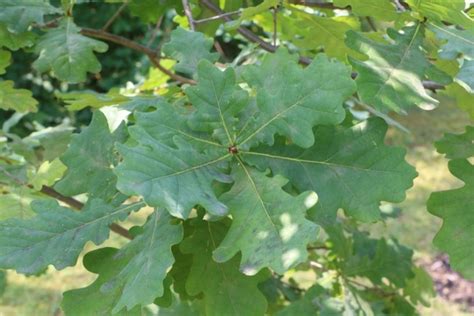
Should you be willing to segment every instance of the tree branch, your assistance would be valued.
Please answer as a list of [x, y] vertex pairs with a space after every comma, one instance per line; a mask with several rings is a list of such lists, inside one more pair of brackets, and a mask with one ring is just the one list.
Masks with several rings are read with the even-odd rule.
[[195, 31], [195, 24], [190, 7], [189, 2], [188, 0], [182, 0], [182, 3], [184, 11], [189, 23], [189, 28], [193, 31]]
[[[56, 199], [68, 205], [74, 209], [80, 210], [84, 207], [83, 203], [71, 197], [64, 196], [55, 190], [51, 187], [47, 186], [43, 186], [40, 192], [51, 197]], [[133, 239], [132, 235], [131, 235], [127, 229], [115, 223], [110, 225], [110, 229], [114, 232], [128, 239]]]
[[160, 64], [160, 59], [161, 59], [156, 51], [148, 47], [136, 42], [120, 36], [101, 30], [94, 29], [88, 28], [82, 28], [81, 31], [82, 34], [88, 36], [105, 40], [143, 53], [147, 55], [152, 63], [161, 71], [167, 75], [174, 80], [182, 83], [195, 84], [196, 82], [191, 79], [183, 77], [172, 72], [167, 69]]

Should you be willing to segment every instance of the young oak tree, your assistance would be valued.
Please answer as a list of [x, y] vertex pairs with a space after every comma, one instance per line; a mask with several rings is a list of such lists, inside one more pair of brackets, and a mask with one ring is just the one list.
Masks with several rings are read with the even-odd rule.
[[[427, 304], [425, 297], [432, 294], [432, 283], [426, 272], [413, 264], [413, 251], [393, 239], [374, 239], [359, 225], [385, 220], [388, 215], [380, 211], [381, 202], [401, 202], [418, 173], [404, 159], [406, 150], [384, 144], [388, 124], [397, 125], [386, 113], [405, 113], [412, 107], [436, 108], [438, 94], [449, 96], [474, 119], [472, 70], [474, 61], [474, 22], [464, 0], [336, 0], [332, 2], [288, 0], [243, 1], [239, 0], [142, 1], [105, 0], [97, 11], [97, 3], [81, 0], [4, 0], [0, 2], [0, 74], [8, 73], [16, 64], [21, 50], [34, 55], [33, 73], [56, 82], [55, 95], [65, 103], [70, 116], [88, 107], [93, 114], [89, 125], [73, 133], [71, 124], [37, 128], [31, 135], [15, 134], [15, 126], [29, 112], [39, 111], [31, 90], [19, 88], [14, 80], [0, 80], [0, 108], [14, 114], [4, 122], [0, 140], [0, 268], [37, 276], [51, 266], [58, 270], [73, 266], [80, 260], [97, 278], [89, 286], [65, 292], [61, 306], [66, 315], [140, 315], [154, 312], [163, 315], [417, 315], [416, 304]], [[449, 159], [449, 170], [466, 185], [450, 191], [433, 193], [427, 204], [429, 212], [443, 219], [443, 225], [433, 243], [449, 254], [452, 266], [466, 278], [474, 278], [474, 164], [474, 128], [469, 125], [463, 135], [446, 135], [435, 147]], [[109, 44], [141, 53], [140, 63], [150, 63], [148, 75], [135, 78], [137, 83], [98, 92], [84, 89], [83, 83], [101, 72], [100, 54], [108, 58]], [[111, 30], [126, 13], [144, 25], [143, 34], [133, 41], [127, 35], [127, 23], [115, 33]], [[94, 28], [76, 12], [81, 8], [109, 18], [103, 26]], [[123, 237], [118, 248], [100, 247], [81, 256], [87, 242], [99, 246], [111, 237], [110, 231]], [[127, 218], [135, 212], [149, 215], [142, 226], [130, 228]], [[295, 274], [302, 273], [312, 280], [312, 285], [299, 284]], [[355, 114], [362, 108], [371, 114], [366, 120]], [[39, 110], [48, 112], [48, 104], [40, 104]]]

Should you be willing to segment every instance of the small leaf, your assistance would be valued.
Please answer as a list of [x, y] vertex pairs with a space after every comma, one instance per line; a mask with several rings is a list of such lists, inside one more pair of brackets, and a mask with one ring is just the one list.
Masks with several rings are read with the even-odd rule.
[[83, 210], [79, 212], [60, 206], [55, 200], [41, 201], [34, 201], [31, 206], [37, 216], [27, 219], [20, 219], [12, 218], [0, 223], [0, 267], [6, 269], [14, 269], [18, 272], [30, 275], [40, 272], [51, 264], [58, 270], [74, 265], [86, 242], [91, 241], [97, 245], [105, 241], [109, 235], [109, 225], [116, 221], [125, 219], [130, 212], [138, 210], [144, 204], [138, 203], [121, 206], [115, 209], [97, 198], [87, 203]]
[[180, 1], [172, 0], [132, 0], [127, 4], [132, 14], [139, 17], [143, 22], [156, 24], [159, 19], [169, 10], [175, 8], [178, 12], [182, 6]]
[[44, 15], [59, 13], [61, 12], [61, 10], [50, 5], [48, 0], [2, 0], [0, 3], [0, 22], [4, 23], [12, 32], [19, 33], [26, 31], [31, 24], [35, 23], [40, 25], [44, 23]]
[[445, 90], [440, 91], [441, 94], [446, 95], [455, 99], [456, 101], [456, 105], [463, 110], [468, 113], [471, 119], [474, 120], [474, 94], [469, 93], [464, 87], [457, 83], [453, 83], [445, 87]]
[[126, 139], [122, 128], [117, 129], [114, 133], [110, 133], [106, 118], [102, 112], [96, 111], [89, 126], [87, 127], [79, 134], [74, 135], [67, 150], [60, 158], [63, 163], [67, 166], [67, 170], [63, 178], [55, 185], [55, 189], [64, 195], [68, 196], [72, 196], [84, 193], [88, 193], [91, 197], [99, 197], [106, 200], [116, 193], [116, 177], [112, 170], [112, 166], [116, 163], [117, 158], [114, 154], [114, 148], [115, 142], [122, 142]]
[[175, 66], [175, 71], [190, 75], [194, 75], [196, 72], [198, 63], [202, 60], [207, 60], [213, 63], [218, 60], [219, 54], [209, 52], [213, 45], [213, 40], [206, 37], [203, 33], [188, 31], [179, 27], [171, 32], [171, 40], [163, 46], [163, 52], [172, 58], [178, 60], [178, 62]]
[[343, 7], [350, 6], [354, 13], [360, 16], [364, 16], [373, 17], [373, 18], [387, 21], [393, 21], [397, 19], [398, 15], [394, 4], [388, 0], [334, 0], [334, 5], [339, 7]]
[[35, 190], [39, 191], [44, 185], [48, 186], [52, 186], [56, 181], [62, 177], [67, 168], [59, 159], [55, 159], [51, 162], [47, 161], [43, 162], [38, 168], [38, 169], [31, 177], [29, 181]]
[[321, 124], [338, 124], [344, 119], [345, 113], [342, 102], [354, 92], [355, 86], [350, 76], [351, 70], [340, 62], [330, 60], [323, 54], [318, 55], [310, 65], [304, 69], [297, 65], [295, 55], [290, 55], [285, 49], [279, 49], [276, 53], [266, 55], [262, 63], [259, 67], [253, 65], [246, 67], [243, 71], [242, 76], [257, 92], [257, 103], [259, 110], [254, 118], [249, 119], [248, 124], [243, 126], [237, 136], [237, 144], [241, 146], [252, 140], [250, 146], [262, 141], [272, 145], [274, 133], [286, 136], [299, 146], [304, 147], [309, 147], [315, 142], [311, 127]]
[[36, 37], [34, 33], [31, 32], [15, 33], [10, 32], [4, 24], [0, 24], [0, 47], [6, 47], [11, 50], [15, 51], [19, 49], [19, 48], [32, 46]]
[[443, 138], [435, 143], [436, 148], [439, 153], [446, 154], [446, 157], [450, 159], [465, 158], [474, 157], [474, 126], [467, 126], [465, 133], [459, 135], [451, 134], [445, 134]]
[[429, 96], [423, 87], [422, 80], [430, 65], [420, 48], [423, 38], [423, 26], [419, 24], [412, 27], [403, 28], [403, 34], [389, 28], [388, 34], [395, 42], [395, 44], [387, 44], [372, 40], [362, 34], [351, 31], [347, 33], [346, 45], [368, 56], [368, 60], [362, 61], [351, 58], [350, 62], [358, 73], [356, 81], [360, 98], [365, 103], [383, 112], [392, 111], [401, 112], [416, 104], [422, 107], [430, 108], [439, 102]]
[[226, 24], [226, 28], [230, 29], [234, 29], [240, 26], [240, 25], [244, 20], [248, 20], [252, 18], [256, 15], [267, 11], [273, 7], [276, 7], [280, 5], [281, 0], [264, 0], [259, 4], [255, 6], [251, 6], [243, 9], [241, 10], [239, 18], [234, 20], [227, 23]]
[[22, 89], [17, 89], [13, 88], [14, 84], [13, 81], [8, 80], [6, 81], [0, 81], [0, 109], [8, 110], [12, 110], [20, 112], [25, 112], [29, 111], [36, 112], [38, 102], [32, 97], [32, 93], [30, 90]]
[[233, 222], [229, 231], [220, 245], [214, 252], [213, 258], [218, 262], [228, 261], [240, 251], [242, 253], [241, 270], [245, 275], [253, 275], [266, 266], [280, 275], [308, 258], [306, 248], [309, 242], [314, 241], [317, 237], [319, 227], [305, 218], [306, 210], [314, 205], [317, 201], [317, 195], [313, 192], [305, 192], [295, 198], [281, 189], [289, 181], [280, 176], [268, 177], [264, 173], [242, 165], [235, 165], [233, 174], [234, 184], [230, 191], [221, 196], [220, 200], [228, 206], [233, 219]]
[[6, 72], [5, 69], [10, 65], [11, 59], [11, 53], [8, 51], [0, 49], [0, 75], [5, 73]]
[[111, 91], [107, 94], [103, 94], [92, 91], [84, 90], [86, 91], [79, 91], [63, 93], [56, 93], [55, 95], [65, 103], [69, 111], [78, 111], [90, 106], [90, 107], [95, 108], [100, 108], [106, 106], [116, 105], [125, 102], [130, 99], [120, 94], [115, 91]]
[[108, 45], [100, 41], [86, 37], [80, 34], [80, 28], [76, 26], [71, 18], [66, 18], [60, 22], [59, 27], [50, 30], [40, 38], [35, 48], [36, 52], [39, 56], [37, 60], [33, 63], [33, 67], [40, 72], [52, 71], [54, 76], [63, 81], [74, 83], [84, 82], [86, 80], [87, 72], [97, 73], [101, 70], [101, 66], [94, 54], [94, 51], [101, 53], [107, 51]]
[[457, 82], [461, 84], [466, 90], [472, 94], [474, 93], [474, 75], [473, 77], [474, 69], [474, 60], [464, 60], [463, 64], [459, 72], [456, 77]]

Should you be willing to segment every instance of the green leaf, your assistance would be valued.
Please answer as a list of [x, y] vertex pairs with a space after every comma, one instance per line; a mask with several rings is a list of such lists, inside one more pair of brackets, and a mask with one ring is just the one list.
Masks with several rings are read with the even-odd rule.
[[[101, 292], [101, 287], [118, 273], [119, 273], [122, 266], [126, 265], [129, 259], [128, 257], [116, 257], [119, 250], [114, 248], [103, 248], [90, 252], [84, 256], [83, 263], [86, 269], [99, 275], [97, 279], [92, 284], [85, 288], [67, 291], [63, 295], [63, 299], [61, 305], [62, 309], [66, 315], [79, 316], [102, 315], [111, 315], [114, 304], [117, 298], [121, 296], [120, 287], [116, 288], [114, 292], [110, 291], [106, 293]], [[115, 314], [119, 316], [142, 316], [143, 313], [140, 307], [136, 307], [128, 311], [124, 310]]]
[[422, 268], [418, 267], [414, 267], [413, 271], [414, 277], [408, 280], [406, 285], [403, 291], [404, 295], [408, 297], [413, 304], [420, 303], [427, 307], [431, 306], [430, 305], [430, 299], [436, 296], [436, 292], [434, 288], [433, 280], [429, 274]]
[[[114, 314], [125, 310], [132, 310], [137, 305], [145, 306], [152, 303], [156, 297], [162, 296], [164, 292], [163, 283], [167, 273], [174, 261], [171, 246], [180, 242], [184, 236], [181, 225], [172, 224], [173, 218], [165, 211], [156, 210], [149, 218], [143, 227], [143, 232], [136, 237], [112, 256], [106, 260], [110, 269], [106, 271], [104, 276], [100, 275], [93, 283], [85, 288], [71, 291], [65, 296], [64, 305], [68, 306], [73, 304], [82, 305], [89, 298], [105, 296], [105, 300], [101, 302], [93, 302], [94, 310], [100, 306], [105, 310]], [[89, 307], [85, 307], [83, 312], [89, 311], [89, 315], [97, 315]]]
[[178, 63], [174, 67], [176, 71], [189, 75], [193, 75], [196, 73], [198, 64], [201, 60], [207, 60], [213, 63], [218, 60], [220, 54], [209, 52], [213, 45], [213, 40], [206, 37], [203, 33], [188, 31], [179, 27], [171, 32], [171, 38], [169, 42], [164, 45], [162, 49], [164, 53], [174, 59], [178, 60]]
[[8, 28], [10, 30], [16, 33], [20, 33], [26, 31], [31, 24], [35, 23], [40, 25], [44, 23], [44, 15], [59, 13], [61, 12], [61, 10], [50, 5], [48, 0], [2, 0], [0, 3], [0, 22], [4, 23]]
[[106, 106], [116, 105], [125, 102], [129, 100], [129, 98], [120, 94], [115, 91], [109, 91], [109, 93], [105, 94], [98, 93], [94, 91], [84, 90], [86, 91], [79, 91], [63, 93], [56, 93], [55, 95], [65, 103], [69, 111], [78, 111], [90, 106], [90, 107], [95, 108], [100, 108]]
[[7, 192], [3, 192], [0, 196], [0, 221], [15, 217], [18, 218], [22, 218], [22, 219], [31, 217], [35, 214], [31, 208], [30, 203], [34, 200], [43, 199], [47, 199], [45, 196], [27, 187], [9, 187]]
[[56, 181], [62, 177], [67, 168], [67, 167], [57, 158], [50, 162], [48, 161], [43, 162], [38, 168], [38, 169], [31, 177], [29, 181], [35, 190], [40, 191], [43, 185], [52, 186]]
[[34, 39], [36, 38], [35, 34], [31, 32], [15, 33], [10, 32], [4, 24], [0, 24], [0, 47], [6, 47], [11, 50], [15, 51], [19, 49], [19, 48], [32, 46], [34, 43]]
[[10, 65], [11, 57], [11, 53], [8, 51], [0, 49], [0, 75], [5, 73], [6, 72], [5, 69]]
[[208, 132], [220, 143], [227, 146], [231, 146], [235, 144], [235, 135], [237, 131], [237, 116], [240, 112], [249, 102], [247, 93], [236, 84], [235, 74], [232, 68], [221, 71], [210, 63], [211, 62], [203, 61], [198, 64], [198, 85], [187, 88], [185, 92], [191, 102], [196, 109], [190, 122], [190, 126], [193, 130], [201, 132]]
[[264, 315], [267, 305], [265, 298], [258, 288], [258, 284], [267, 278], [266, 273], [260, 273], [254, 276], [248, 276], [241, 274], [238, 269], [239, 265], [239, 257], [235, 257], [231, 260], [224, 263], [216, 263], [212, 258], [212, 254], [216, 247], [221, 242], [226, 230], [226, 226], [221, 223], [206, 222], [202, 220], [198, 220], [196, 224], [194, 233], [183, 241], [181, 248], [183, 252], [193, 254], [193, 263], [186, 284], [186, 291], [191, 295], [197, 295], [201, 293], [204, 297], [204, 315], [215, 316], [219, 316], [223, 315], [230, 316], [246, 315], [251, 316]]
[[213, 258], [218, 262], [228, 261], [240, 251], [242, 255], [241, 270], [245, 275], [253, 275], [266, 266], [279, 274], [283, 274], [284, 272], [307, 259], [306, 246], [317, 238], [318, 228], [315, 224], [305, 218], [306, 210], [317, 203], [317, 195], [313, 192], [305, 192], [295, 198], [281, 189], [289, 181], [279, 175], [269, 179], [264, 173], [240, 164], [234, 166], [233, 178], [234, 184], [230, 191], [221, 196], [220, 200], [229, 207], [233, 222], [229, 231], [223, 241], [214, 252]]
[[116, 193], [116, 177], [112, 170], [112, 166], [116, 164], [117, 158], [114, 152], [114, 148], [115, 142], [123, 142], [125, 139], [123, 128], [118, 128], [115, 132], [111, 133], [108, 126], [107, 121], [103, 113], [95, 110], [91, 123], [79, 134], [74, 135], [66, 152], [61, 156], [61, 160], [68, 168], [63, 178], [55, 185], [55, 189], [64, 195], [68, 196], [72, 196], [84, 193], [88, 193], [91, 197], [99, 197], [106, 200]]
[[[159, 118], [161, 112], [136, 113], [137, 124], [129, 129], [131, 137], [138, 145], [119, 145], [118, 149], [124, 159], [115, 170], [118, 178], [117, 188], [123, 193], [130, 195], [141, 195], [150, 206], [164, 207], [174, 216], [181, 218], [187, 218], [192, 208], [198, 204], [203, 206], [212, 214], [221, 216], [227, 214], [227, 207], [217, 200], [211, 185], [214, 180], [222, 182], [229, 182], [228, 176], [221, 173], [219, 169], [222, 162], [230, 157], [227, 147], [212, 146], [206, 141], [202, 142], [197, 138], [191, 140], [216, 148], [216, 150], [207, 154], [201, 154], [193, 144], [187, 140], [187, 135], [182, 136], [179, 128], [182, 123], [177, 115], [168, 112], [170, 120], [165, 123], [157, 123], [163, 122], [164, 117], [154, 122], [154, 118]], [[177, 135], [171, 139], [163, 140], [163, 135]], [[172, 139], [174, 144], [169, 143]]]
[[412, 263], [411, 261], [413, 254], [412, 250], [399, 244], [395, 239], [372, 239], [362, 234], [358, 234], [354, 235], [353, 255], [343, 262], [344, 275], [349, 276], [362, 276], [367, 278], [376, 285], [383, 285], [385, 278], [397, 287], [404, 287], [408, 279], [414, 277], [412, 270]]
[[466, 89], [457, 83], [453, 83], [445, 87], [445, 90], [440, 91], [441, 94], [446, 95], [455, 99], [457, 106], [469, 114], [470, 118], [474, 121], [474, 94], [469, 93]]
[[323, 54], [318, 55], [310, 65], [303, 69], [297, 63], [297, 56], [289, 54], [285, 49], [279, 49], [276, 53], [266, 55], [261, 66], [248, 66], [243, 71], [242, 76], [257, 93], [257, 104], [259, 110], [254, 118], [249, 119], [238, 132], [236, 143], [241, 146], [252, 140], [251, 145], [261, 141], [272, 145], [274, 133], [286, 136], [299, 146], [309, 147], [315, 142], [311, 127], [321, 124], [338, 124], [344, 119], [345, 113], [342, 102], [354, 92], [355, 86], [350, 76], [351, 72], [348, 67], [339, 62], [330, 60]]
[[87, 77], [87, 72], [97, 73], [101, 70], [101, 66], [94, 54], [94, 51], [101, 53], [107, 51], [108, 45], [100, 41], [86, 37], [80, 34], [80, 28], [76, 26], [71, 18], [66, 18], [60, 22], [59, 27], [50, 30], [40, 38], [35, 48], [36, 53], [39, 54], [38, 59], [33, 63], [33, 67], [40, 72], [52, 71], [54, 76], [63, 81], [74, 83], [84, 82]]
[[387, 44], [372, 40], [359, 33], [351, 31], [347, 33], [346, 45], [368, 56], [368, 60], [362, 61], [351, 58], [350, 62], [358, 73], [356, 81], [360, 98], [365, 103], [383, 112], [392, 111], [401, 112], [411, 107], [415, 104], [421, 107], [431, 107], [439, 102], [427, 94], [421, 82], [430, 65], [420, 47], [423, 40], [423, 26], [419, 24], [414, 26], [403, 29], [403, 33], [399, 33], [392, 29], [388, 29], [388, 34], [395, 44]]
[[8, 80], [6, 81], [0, 81], [0, 109], [8, 110], [12, 110], [20, 112], [26, 112], [30, 111], [35, 113], [37, 109], [36, 105], [39, 103], [32, 97], [32, 93], [30, 90], [22, 89], [17, 89], [13, 88], [15, 82]]
[[472, 250], [474, 243], [474, 182], [474, 167], [467, 159], [456, 159], [449, 162], [449, 169], [451, 173], [465, 183], [463, 187], [451, 190], [432, 193], [427, 203], [427, 208], [430, 213], [443, 219], [443, 224], [440, 230], [434, 238], [433, 243], [440, 249], [448, 254], [450, 258], [450, 263], [452, 268], [462, 274], [465, 278], [474, 279], [474, 253]]
[[109, 225], [116, 221], [125, 219], [131, 211], [135, 211], [144, 205], [140, 202], [121, 206], [115, 209], [97, 198], [87, 203], [83, 210], [79, 212], [63, 207], [53, 200], [32, 202], [31, 206], [37, 216], [27, 219], [12, 218], [0, 223], [0, 268], [14, 269], [18, 272], [30, 275], [40, 272], [51, 264], [58, 270], [74, 265], [86, 242], [91, 241], [97, 245], [105, 241], [109, 235]]
[[318, 223], [325, 224], [332, 223], [335, 219], [337, 209], [342, 208], [349, 215], [360, 221], [369, 222], [381, 219], [379, 208], [380, 201], [400, 202], [404, 199], [406, 190], [412, 186], [416, 173], [414, 169], [404, 161], [405, 149], [384, 146], [384, 136], [388, 126], [380, 119], [372, 119], [349, 128], [335, 127], [319, 127], [315, 129], [316, 144], [308, 149], [302, 149], [292, 145], [258, 148], [254, 150], [241, 152], [246, 161], [259, 166], [263, 169], [269, 167], [274, 174], [281, 174], [290, 180], [295, 187], [301, 192], [309, 190], [317, 192], [319, 199], [314, 212], [310, 213], [312, 218]]
[[459, 135], [453, 134], [445, 134], [443, 138], [439, 141], [435, 143], [436, 148], [439, 153], [446, 154], [446, 157], [450, 159], [465, 158], [474, 157], [474, 126], [467, 126], [465, 133]]
[[[170, 77], [161, 70], [157, 68], [150, 68], [149, 71], [148, 77], [143, 83], [140, 87], [140, 90], [144, 91], [149, 90], [159, 89], [161, 87], [166, 84]], [[167, 69], [171, 69], [177, 62], [173, 60], [163, 60], [159, 63]]]
[[464, 60], [463, 64], [459, 72], [456, 77], [456, 79], [459, 83], [465, 87], [467, 91], [471, 93], [471, 94], [474, 93], [474, 75], [473, 77], [474, 69], [474, 60]]
[[438, 22], [448, 22], [455, 25], [459, 25], [466, 29], [470, 29], [474, 27], [474, 20], [472, 19], [463, 11], [466, 4], [464, 0], [448, 0], [450, 1], [442, 0], [406, 0], [412, 10], [420, 14], [420, 21], [424, 17], [431, 19]]
[[387, 21], [392, 21], [397, 20], [398, 16], [395, 5], [388, 0], [334, 0], [333, 2], [335, 6], [342, 7], [351, 6], [352, 12], [360, 16], [364, 16], [373, 17], [373, 18]]
[[127, 4], [132, 14], [139, 17], [143, 22], [148, 23], [152, 23], [156, 24], [159, 19], [169, 10], [175, 8], [178, 10], [183, 7], [182, 6], [180, 1], [172, 0], [132, 0]]
[[268, 11], [270, 8], [279, 6], [281, 1], [282, 0], [264, 0], [259, 4], [255, 6], [245, 8], [241, 10], [239, 18], [234, 20], [227, 23], [226, 22], [226, 27], [231, 29], [233, 28], [237, 28], [244, 20], [248, 20], [254, 17], [255, 15]]
[[446, 41], [441, 47], [441, 50], [439, 54], [440, 57], [446, 59], [453, 59], [457, 58], [459, 54], [461, 54], [469, 58], [474, 59], [474, 34], [473, 30], [459, 30], [454, 27], [445, 26], [437, 24], [431, 23], [429, 25], [429, 29], [433, 31], [438, 39]]
[[[317, 50], [322, 47], [328, 56], [337, 58], [342, 61], [346, 61], [348, 55], [355, 55], [357, 53], [345, 45], [344, 41], [346, 33], [351, 30], [360, 30], [360, 23], [357, 18], [348, 16], [325, 17], [296, 9], [292, 9], [290, 16], [281, 16], [281, 22], [285, 27], [282, 36], [288, 39], [300, 49], [306, 50], [310, 52]], [[319, 35], [314, 37], [315, 32]]]

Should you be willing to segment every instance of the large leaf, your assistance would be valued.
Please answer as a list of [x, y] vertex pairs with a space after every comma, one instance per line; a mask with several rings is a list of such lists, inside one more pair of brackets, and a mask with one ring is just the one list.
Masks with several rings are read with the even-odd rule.
[[240, 164], [235, 166], [233, 174], [234, 184], [231, 190], [220, 197], [220, 200], [228, 206], [233, 219], [231, 227], [225, 238], [214, 253], [214, 259], [220, 263], [229, 260], [240, 251], [242, 255], [241, 270], [245, 275], [253, 275], [263, 268], [268, 267], [281, 275], [290, 268], [307, 259], [307, 253], [306, 248], [308, 243], [316, 239], [318, 230], [317, 226], [305, 218], [306, 210], [314, 205], [317, 201], [317, 195], [313, 192], [305, 192], [295, 198], [281, 189], [289, 181], [280, 176], [269, 178], [264, 173]]
[[116, 177], [112, 170], [112, 166], [116, 163], [117, 158], [114, 153], [114, 142], [123, 142], [125, 139], [123, 128], [119, 128], [113, 133], [110, 132], [106, 118], [102, 112], [95, 111], [90, 125], [83, 130], [80, 134], [74, 135], [68, 148], [61, 158], [61, 160], [68, 168], [64, 176], [55, 186], [56, 190], [67, 196], [72, 196], [84, 193], [88, 193], [94, 197], [100, 197], [106, 199], [110, 198], [116, 191]]
[[241, 128], [237, 136], [237, 143], [241, 146], [250, 141], [254, 144], [260, 141], [271, 144], [275, 133], [289, 137], [296, 144], [303, 147], [310, 147], [314, 142], [312, 127], [319, 124], [337, 124], [343, 120], [345, 113], [342, 102], [354, 92], [355, 86], [350, 76], [350, 68], [336, 61], [329, 60], [324, 54], [318, 55], [310, 65], [303, 69], [297, 63], [296, 55], [290, 55], [285, 49], [280, 49], [274, 54], [267, 55], [259, 67], [252, 65], [243, 70], [242, 76], [257, 92], [257, 104], [259, 110], [254, 118], [249, 119], [248, 123]]
[[360, 16], [367, 16], [382, 20], [390, 21], [397, 20], [398, 16], [395, 5], [389, 0], [334, 0], [333, 2], [335, 6], [342, 7], [350, 6], [354, 13]]
[[449, 255], [452, 268], [459, 272], [465, 277], [470, 279], [474, 279], [474, 252], [473, 250], [474, 240], [474, 166], [467, 159], [456, 159], [449, 162], [449, 169], [453, 175], [465, 182], [465, 185], [461, 188], [433, 193], [428, 200], [427, 207], [430, 213], [443, 219], [443, 225], [433, 241], [434, 244]]
[[163, 52], [167, 55], [179, 61], [174, 67], [176, 71], [189, 75], [194, 75], [196, 72], [198, 63], [202, 60], [207, 60], [211, 62], [216, 62], [220, 54], [216, 53], [211, 53], [210, 50], [213, 45], [212, 39], [206, 37], [203, 33], [188, 31], [179, 27], [172, 32], [170, 41], [163, 46]]
[[29, 26], [33, 23], [39, 24], [40, 25], [44, 23], [44, 15], [59, 13], [61, 10], [50, 5], [48, 0], [2, 0], [0, 3], [0, 22], [4, 23], [11, 31], [18, 33], [26, 31]]
[[40, 38], [35, 48], [36, 51], [39, 55], [38, 59], [33, 63], [33, 67], [40, 72], [52, 71], [54, 76], [61, 80], [73, 83], [78, 83], [86, 80], [88, 72], [95, 73], [101, 71], [101, 66], [94, 54], [94, 51], [99, 52], [104, 52], [108, 49], [108, 45], [100, 41], [86, 37], [80, 34], [80, 28], [76, 26], [71, 18], [65, 18], [58, 27], [50, 30]]
[[440, 57], [447, 59], [452, 59], [457, 58], [459, 54], [461, 54], [469, 58], [474, 59], [474, 30], [459, 30], [454, 27], [450, 27], [432, 23], [429, 26], [430, 29], [435, 32], [437, 38], [441, 40], [445, 40], [447, 42], [442, 45], [440, 53], [439, 52]]
[[229, 146], [235, 145], [235, 138], [237, 131], [237, 114], [248, 104], [248, 94], [236, 84], [235, 74], [232, 68], [222, 71], [215, 67], [210, 62], [204, 61], [198, 65], [198, 84], [185, 90], [186, 94], [196, 110], [190, 123], [193, 130], [211, 133], [214, 138], [222, 144]]
[[471, 18], [463, 11], [465, 7], [466, 3], [464, 0], [448, 0], [450, 1], [442, 0], [406, 0], [412, 10], [419, 13], [421, 17], [426, 17], [435, 21], [442, 22], [447, 22], [464, 27], [466, 29], [474, 28], [474, 20]]
[[0, 81], [0, 109], [9, 110], [14, 110], [20, 112], [24, 112], [31, 111], [35, 112], [37, 110], [36, 105], [39, 103], [32, 97], [32, 93], [30, 90], [22, 89], [15, 89], [13, 81], [8, 80], [6, 81]]
[[9, 49], [14, 51], [20, 48], [33, 45], [33, 41], [35, 37], [34, 33], [31, 32], [15, 33], [10, 32], [4, 24], [0, 24], [0, 47], [6, 47]]
[[[137, 305], [145, 306], [152, 303], [156, 297], [162, 296], [164, 292], [163, 281], [174, 260], [171, 250], [171, 246], [181, 241], [183, 233], [181, 225], [173, 225], [171, 216], [165, 211], [156, 211], [152, 214], [143, 228], [143, 232], [105, 261], [112, 267], [90, 285], [85, 288], [71, 291], [66, 294], [63, 306], [69, 307], [69, 302], [87, 301], [91, 300], [91, 305], [85, 304], [84, 311], [94, 314], [91, 306], [95, 310], [100, 307], [114, 314], [125, 309], [131, 310]], [[96, 298], [106, 297], [106, 300]]]
[[416, 173], [413, 168], [404, 161], [405, 150], [386, 146], [383, 143], [387, 126], [382, 120], [373, 119], [366, 122], [360, 123], [351, 128], [331, 127], [320, 127], [315, 129], [316, 144], [308, 149], [302, 149], [295, 146], [262, 147], [257, 149], [242, 153], [245, 160], [265, 168], [270, 167], [274, 174], [281, 174], [290, 179], [293, 185], [301, 192], [311, 190], [317, 193], [319, 198], [315, 211], [310, 215], [319, 223], [326, 224], [334, 221], [337, 210], [341, 208], [345, 210], [347, 214], [359, 220], [368, 222], [380, 219], [379, 205], [382, 200], [394, 202], [401, 202], [405, 196], [405, 190], [412, 186]]
[[105, 241], [109, 235], [109, 225], [116, 221], [125, 219], [130, 212], [135, 211], [142, 207], [144, 203], [136, 203], [115, 208], [98, 199], [94, 199], [87, 203], [82, 211], [78, 212], [61, 206], [54, 200], [32, 202], [32, 209], [38, 215], [28, 219], [22, 219], [12, 218], [0, 223], [0, 268], [12, 269], [25, 274], [35, 274], [45, 269], [50, 264], [59, 269], [74, 265], [86, 242], [91, 241], [97, 245]]
[[[172, 137], [181, 124], [178, 117], [169, 111], [169, 122], [158, 124], [152, 120], [158, 116], [160, 112], [150, 112], [137, 115], [137, 124], [129, 129], [131, 137], [137, 142], [136, 146], [122, 145], [118, 146], [119, 150], [123, 157], [123, 161], [117, 168], [118, 181], [117, 186], [121, 192], [131, 195], [141, 195], [149, 205], [165, 207], [172, 215], [182, 218], [187, 218], [191, 210], [195, 205], [199, 204], [206, 208], [211, 214], [224, 215], [227, 211], [227, 207], [217, 200], [211, 185], [214, 180], [222, 182], [229, 182], [228, 177], [222, 174], [219, 169], [220, 163], [231, 157], [226, 147], [215, 146], [216, 150], [208, 154], [201, 154], [186, 138], [187, 136], [177, 136], [173, 138], [174, 144], [170, 144], [170, 139], [163, 141], [163, 134]], [[166, 124], [170, 127], [163, 128]]]
[[416, 104], [422, 107], [431, 107], [439, 102], [427, 94], [421, 81], [430, 65], [420, 47], [423, 40], [423, 26], [419, 24], [411, 27], [403, 28], [403, 34], [389, 28], [388, 33], [396, 44], [390, 44], [372, 40], [360, 33], [348, 31], [346, 42], [348, 46], [368, 56], [366, 62], [350, 58], [353, 66], [358, 73], [356, 81], [360, 98], [365, 103], [385, 112], [390, 110], [400, 112], [411, 107]]
[[216, 263], [212, 258], [212, 254], [217, 245], [221, 242], [227, 228], [221, 223], [213, 223], [200, 220], [195, 226], [195, 232], [183, 241], [181, 248], [184, 253], [189, 253], [193, 255], [193, 263], [186, 284], [186, 289], [189, 294], [194, 296], [202, 293], [204, 297], [204, 314], [211, 316], [219, 316], [223, 315], [230, 316], [246, 315], [251, 316], [263, 315], [265, 313], [267, 304], [265, 298], [258, 288], [258, 284], [263, 281], [266, 277], [265, 273], [260, 273], [255, 276], [247, 276], [242, 274], [239, 270], [239, 258], [236, 257], [225, 263]]

